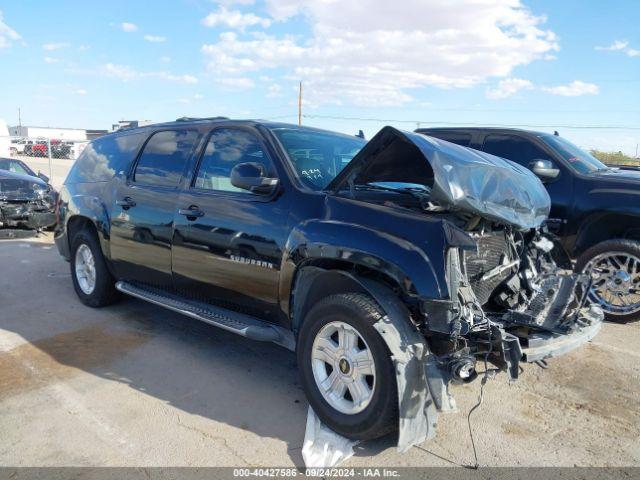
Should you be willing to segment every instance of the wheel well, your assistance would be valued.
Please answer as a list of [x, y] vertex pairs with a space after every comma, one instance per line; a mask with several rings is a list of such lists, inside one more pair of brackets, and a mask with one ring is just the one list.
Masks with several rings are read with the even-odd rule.
[[76, 234], [81, 231], [86, 229], [90, 231], [99, 239], [97, 229], [95, 225], [92, 220], [87, 217], [78, 215], [69, 219], [67, 226], [67, 234], [69, 245], [69, 251], [70, 251], [73, 240]]
[[640, 240], [640, 217], [620, 214], [607, 214], [595, 216], [585, 222], [578, 233], [575, 249], [575, 256], [579, 255], [592, 246], [606, 240], [615, 239], [629, 239]]
[[300, 267], [296, 276], [291, 303], [292, 328], [296, 334], [309, 310], [320, 300], [331, 295], [342, 293], [369, 293], [354, 277], [367, 278], [378, 282], [401, 295], [401, 287], [390, 277], [381, 272], [369, 268], [351, 264], [347, 262], [330, 260], [318, 260]]

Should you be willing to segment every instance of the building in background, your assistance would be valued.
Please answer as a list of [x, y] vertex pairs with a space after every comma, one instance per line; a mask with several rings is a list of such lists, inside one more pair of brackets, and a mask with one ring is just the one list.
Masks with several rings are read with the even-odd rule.
[[150, 120], [120, 120], [116, 124], [112, 124], [112, 132], [118, 131], [118, 130], [126, 128], [133, 128], [146, 126], [155, 123]]
[[109, 133], [110, 133], [109, 130], [104, 129], [106, 130], [87, 129], [86, 132], [86, 139], [89, 141], [93, 140]]
[[87, 133], [85, 129], [64, 128], [48, 127], [26, 126], [13, 126], [9, 128], [9, 135], [16, 137], [23, 137], [49, 139], [53, 139], [67, 141], [87, 141]]

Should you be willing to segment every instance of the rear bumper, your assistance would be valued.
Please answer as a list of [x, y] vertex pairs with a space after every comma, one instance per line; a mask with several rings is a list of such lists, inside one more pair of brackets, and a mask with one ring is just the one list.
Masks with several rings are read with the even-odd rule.
[[595, 337], [600, 330], [602, 326], [604, 315], [600, 307], [593, 305], [581, 310], [574, 329], [571, 333], [562, 334], [547, 332], [537, 332], [521, 340], [522, 348], [522, 361], [530, 363], [562, 355], [581, 346]]

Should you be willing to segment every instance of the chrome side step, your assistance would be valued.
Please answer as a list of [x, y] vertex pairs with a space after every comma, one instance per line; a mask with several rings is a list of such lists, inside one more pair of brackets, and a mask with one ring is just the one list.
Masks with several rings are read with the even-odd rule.
[[126, 294], [204, 322], [242, 336], [258, 341], [266, 341], [278, 344], [292, 351], [295, 351], [295, 341], [292, 332], [254, 317], [212, 305], [187, 300], [151, 287], [138, 285], [123, 281], [119, 281], [115, 284], [116, 289]]

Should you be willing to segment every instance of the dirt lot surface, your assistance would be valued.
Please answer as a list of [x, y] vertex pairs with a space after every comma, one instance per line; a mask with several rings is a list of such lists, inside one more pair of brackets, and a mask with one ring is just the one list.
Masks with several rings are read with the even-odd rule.
[[[298, 382], [294, 355], [278, 346], [250, 341], [131, 298], [99, 311], [85, 307], [75, 297], [67, 263], [60, 259], [49, 235], [39, 239], [0, 242], [0, 465], [21, 466], [93, 465], [98, 466], [270, 466], [302, 465], [301, 450], [308, 404]], [[551, 362], [548, 370], [527, 364], [520, 380], [509, 385], [504, 373], [487, 383], [483, 404], [471, 417], [481, 466], [640, 466], [640, 323], [625, 325], [607, 324], [593, 343]], [[348, 466], [445, 466], [474, 463], [465, 415], [478, 399], [479, 383], [453, 388], [460, 412], [440, 416], [437, 438], [403, 455], [396, 453], [392, 437], [360, 445]]]

